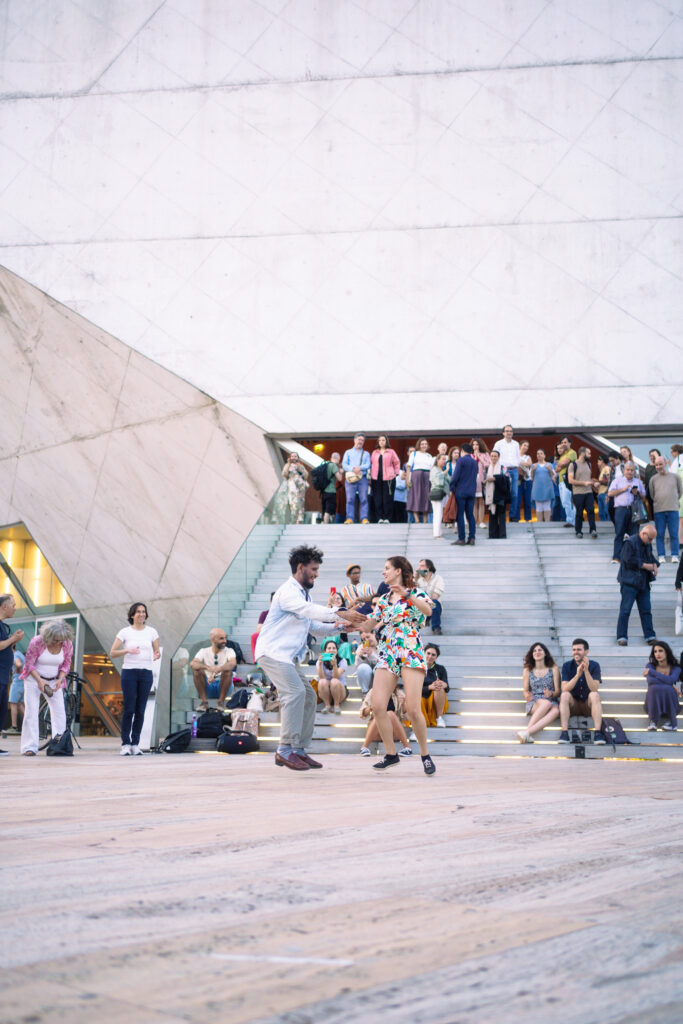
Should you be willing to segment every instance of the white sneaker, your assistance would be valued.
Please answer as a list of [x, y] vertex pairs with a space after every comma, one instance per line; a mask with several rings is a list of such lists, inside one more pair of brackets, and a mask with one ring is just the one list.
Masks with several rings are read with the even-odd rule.
[[672, 554], [671, 559], [671, 563], [676, 564], [679, 562], [679, 557], [677, 556], [673, 556]]
[[120, 751], [120, 756], [129, 756], [132, 754], [132, 750], [131, 745], [127, 744], [122, 744]]
[[411, 732], [410, 736], [408, 738], [409, 743], [412, 742], [418, 743], [418, 740], [414, 732]]
[[130, 751], [132, 755], [139, 756], [137, 755], [142, 756], [143, 755], [143, 751], [141, 749], [138, 745], [131, 745]]
[[665, 731], [677, 731], [677, 726], [672, 725], [670, 722], [662, 725], [662, 729]]
[[323, 705], [319, 712], [320, 714], [327, 715], [329, 712], [329, 708], [328, 710], [327, 706]]
[[445, 728], [446, 724], [442, 716], [438, 716], [436, 723], [436, 726], [440, 728]]
[[360, 749], [360, 751], [359, 752], [361, 756], [367, 757], [371, 756], [371, 751], [368, 747], [364, 746]]
[[647, 730], [648, 731], [657, 731], [657, 726], [655, 722], [651, 720], [650, 721], [648, 725]]
[[526, 730], [521, 730], [516, 733], [520, 743], [527, 743], [529, 738]]

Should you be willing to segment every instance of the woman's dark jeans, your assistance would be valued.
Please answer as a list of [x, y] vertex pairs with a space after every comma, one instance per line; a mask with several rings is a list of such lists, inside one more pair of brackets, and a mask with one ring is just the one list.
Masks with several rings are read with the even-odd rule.
[[121, 684], [123, 696], [123, 711], [121, 721], [121, 739], [122, 745], [138, 745], [140, 738], [147, 702], [153, 683], [153, 675], [151, 669], [129, 668], [121, 670]]

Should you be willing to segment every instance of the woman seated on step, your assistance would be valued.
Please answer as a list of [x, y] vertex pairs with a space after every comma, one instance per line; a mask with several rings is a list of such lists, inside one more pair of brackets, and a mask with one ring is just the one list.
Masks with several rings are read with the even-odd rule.
[[532, 736], [559, 717], [559, 700], [561, 689], [559, 669], [547, 647], [540, 642], [532, 645], [524, 656], [523, 679], [523, 693], [526, 704], [526, 713], [529, 717], [528, 725], [517, 733], [520, 743], [534, 742]]
[[666, 731], [677, 731], [677, 715], [680, 710], [681, 680], [681, 668], [669, 644], [657, 640], [652, 647], [650, 657], [643, 674], [647, 680], [647, 691], [643, 707], [649, 718], [648, 731], [655, 731], [662, 721], [661, 728]]
[[[398, 686], [390, 697], [387, 707], [387, 712], [393, 728], [393, 739], [399, 743], [402, 748], [397, 751], [400, 756], [411, 756], [412, 752], [402, 720], [406, 715], [405, 694], [402, 687]], [[364, 696], [360, 711], [361, 719], [367, 721], [368, 725], [360, 752], [361, 756], [371, 756], [370, 744], [382, 742], [378, 727], [374, 719], [372, 707], [372, 690]]]
[[320, 711], [324, 714], [330, 713], [341, 714], [340, 706], [348, 696], [348, 689], [346, 685], [347, 660], [339, 657], [339, 648], [335, 639], [326, 639], [323, 644], [322, 651], [316, 667], [317, 673], [317, 679], [312, 681], [312, 685], [318, 695], [318, 702], [322, 702], [324, 706]]

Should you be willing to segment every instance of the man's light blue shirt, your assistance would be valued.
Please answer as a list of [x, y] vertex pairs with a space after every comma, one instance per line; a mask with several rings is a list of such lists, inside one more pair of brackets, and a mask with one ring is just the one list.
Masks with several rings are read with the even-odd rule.
[[367, 451], [351, 448], [344, 453], [342, 463], [342, 467], [345, 472], [349, 472], [354, 468], [359, 465], [361, 466], [362, 476], [367, 477], [369, 474], [371, 463], [371, 459], [370, 455]]
[[258, 636], [255, 652], [257, 661], [263, 655], [277, 661], [290, 662], [301, 659], [306, 651], [308, 633], [324, 635], [329, 632], [330, 623], [337, 621], [336, 610], [312, 602], [308, 591], [292, 576], [275, 592], [269, 611]]

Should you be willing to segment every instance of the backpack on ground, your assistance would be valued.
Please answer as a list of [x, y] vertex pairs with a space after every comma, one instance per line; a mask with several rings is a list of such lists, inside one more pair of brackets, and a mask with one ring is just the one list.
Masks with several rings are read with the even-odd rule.
[[198, 738], [215, 738], [220, 736], [223, 731], [224, 726], [230, 724], [230, 716], [217, 709], [210, 709], [200, 714], [197, 720], [197, 732], [196, 734]]
[[74, 751], [71, 731], [68, 726], [62, 733], [55, 736], [50, 740], [45, 751], [47, 756], [74, 756]]
[[230, 731], [224, 733], [216, 739], [216, 751], [227, 754], [245, 754], [260, 750], [257, 738], [250, 732], [242, 731]]
[[188, 751], [192, 737], [192, 731], [190, 727], [186, 727], [170, 734], [163, 740], [159, 746], [159, 752], [166, 753], [180, 753]]
[[328, 462], [322, 462], [311, 470], [311, 481], [315, 489], [319, 491], [324, 491], [330, 481], [328, 475]]
[[605, 739], [613, 745], [629, 745], [633, 743], [627, 736], [620, 721], [617, 718], [602, 718], [602, 731]]

